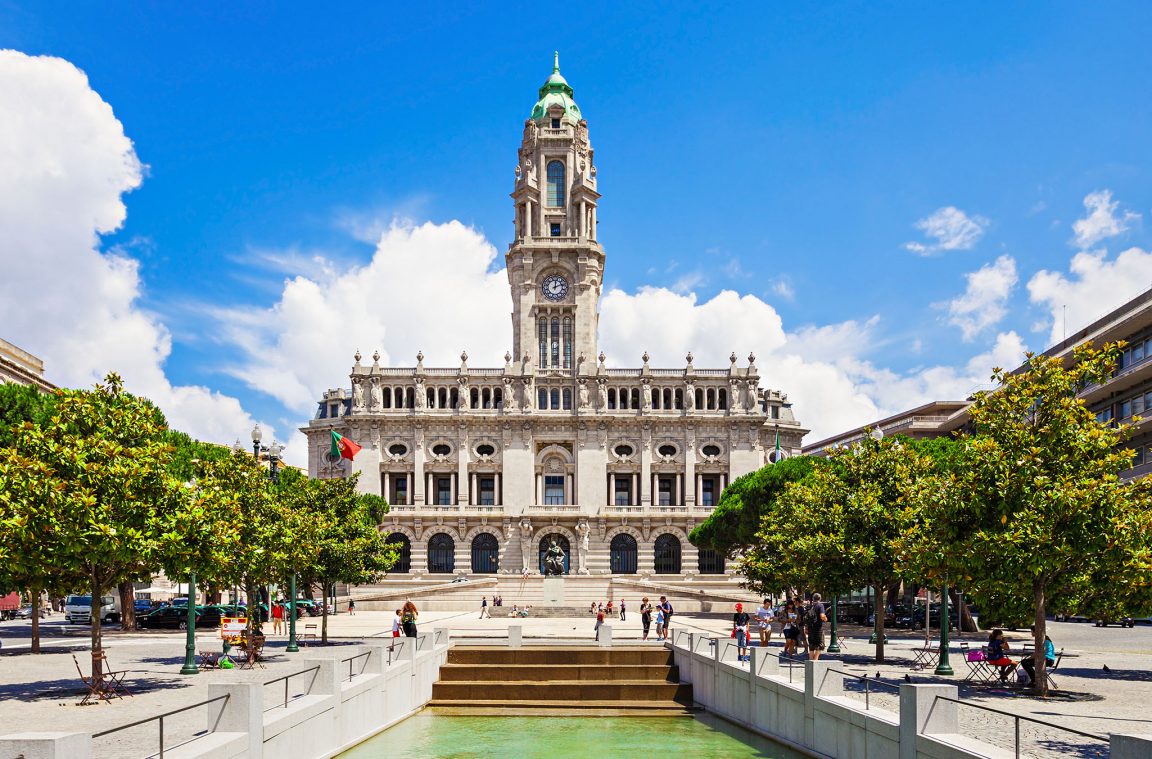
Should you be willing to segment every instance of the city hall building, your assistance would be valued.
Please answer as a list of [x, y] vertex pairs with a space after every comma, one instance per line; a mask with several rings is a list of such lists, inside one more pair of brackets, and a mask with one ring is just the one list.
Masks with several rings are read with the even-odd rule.
[[[472, 367], [464, 353], [457, 367], [429, 367], [418, 354], [415, 367], [387, 367], [357, 352], [346, 387], [326, 392], [316, 417], [303, 429], [309, 440], [309, 474], [324, 479], [359, 472], [361, 490], [385, 496], [391, 508], [381, 529], [405, 546], [402, 559], [383, 584], [446, 579], [455, 574], [524, 580], [540, 575], [544, 551], [554, 539], [564, 549], [566, 574], [573, 577], [707, 583], [709, 579], [735, 586], [723, 557], [694, 548], [687, 534], [714, 509], [727, 483], [780, 457], [799, 453], [804, 433], [782, 391], [762, 388], [754, 356], [731, 355], [728, 367], [698, 368], [689, 352], [678, 368], [652, 367], [645, 352], [636, 368], [614, 368], [597, 346], [598, 304], [605, 275], [606, 253], [597, 240], [597, 170], [587, 124], [557, 63], [524, 124], [514, 183], [515, 234], [505, 256], [512, 318], [511, 348], [500, 367]], [[364, 446], [353, 463], [328, 457], [333, 430]]]

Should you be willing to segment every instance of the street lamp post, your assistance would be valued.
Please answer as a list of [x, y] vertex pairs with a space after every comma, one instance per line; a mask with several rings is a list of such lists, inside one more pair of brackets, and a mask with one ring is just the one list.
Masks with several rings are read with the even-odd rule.
[[[278, 482], [278, 474], [279, 466], [285, 447], [274, 440], [271, 446], [261, 446], [262, 432], [258, 423], [253, 428], [251, 435], [254, 456], [258, 463], [262, 452], [267, 454], [269, 465], [269, 478], [273, 483]], [[289, 618], [289, 640], [285, 651], [292, 653], [299, 651], [296, 633], [296, 575], [294, 571], [290, 578], [289, 592], [290, 598], [288, 606]], [[239, 440], [235, 449], [240, 450]], [[270, 593], [269, 598], [270, 607], [272, 600]]]
[[186, 642], [185, 660], [179, 674], [188, 675], [194, 675], [198, 673], [198, 669], [195, 659], [195, 600], [196, 596], [195, 573], [190, 571], [189, 578], [189, 587], [187, 603]]
[[827, 650], [829, 654], [841, 653], [841, 649], [837, 633], [838, 605], [838, 594], [832, 600], [830, 635], [830, 641]]
[[299, 648], [297, 644], [296, 631], [296, 574], [294, 571], [290, 577], [289, 590], [289, 641], [285, 652], [298, 652]]
[[[935, 674], [941, 676], [952, 676], [954, 672], [949, 661], [949, 640], [948, 636], [950, 625], [948, 586], [947, 580], [945, 580], [943, 586], [941, 609], [941, 630], [939, 663], [935, 670]], [[926, 612], [926, 618], [930, 624], [930, 607]]]

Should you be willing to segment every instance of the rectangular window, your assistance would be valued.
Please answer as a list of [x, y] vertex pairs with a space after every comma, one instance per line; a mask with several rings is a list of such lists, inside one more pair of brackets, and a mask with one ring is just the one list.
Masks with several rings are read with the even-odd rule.
[[1145, 356], [1145, 346], [1143, 341], [1132, 346], [1132, 362], [1135, 363], [1143, 360]]
[[495, 505], [495, 480], [491, 477], [480, 477], [478, 481], [479, 487], [479, 504], [484, 506]]
[[711, 478], [703, 478], [701, 488], [701, 505], [706, 506], [715, 506], [715, 481]]
[[436, 477], [436, 505], [451, 505], [451, 477]]
[[672, 502], [673, 480], [670, 478], [658, 478], [658, 505], [663, 506], [671, 506]]
[[1145, 449], [1142, 447], [1138, 447], [1134, 449], [1133, 455], [1132, 466], [1134, 467], [1143, 465], [1145, 462]]
[[393, 503], [399, 505], [408, 505], [408, 499], [407, 476], [400, 475], [394, 480], [395, 484], [395, 497]]
[[1113, 417], [1112, 408], [1108, 408], [1097, 412], [1096, 417], [1097, 421], [1103, 424], [1111, 421]]
[[1141, 414], [1145, 410], [1144, 395], [1139, 395], [1132, 399], [1132, 414]]
[[561, 236], [561, 227], [560, 223], [550, 223], [550, 236], [555, 237]]
[[544, 480], [545, 493], [543, 502], [547, 505], [562, 505], [565, 503], [564, 482], [564, 475], [545, 475]]
[[551, 128], [556, 129], [561, 129], [561, 118], [551, 118]]
[[614, 503], [618, 506], [630, 506], [632, 501], [631, 494], [631, 477], [628, 475], [619, 475], [614, 478]]
[[1132, 415], [1131, 400], [1125, 401], [1120, 404], [1120, 413], [1119, 415], [1121, 420], [1127, 419]]

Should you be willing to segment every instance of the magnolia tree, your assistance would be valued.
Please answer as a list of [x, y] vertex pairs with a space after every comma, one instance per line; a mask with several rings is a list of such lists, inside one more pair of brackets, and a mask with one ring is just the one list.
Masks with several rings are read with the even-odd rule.
[[1104, 590], [1117, 607], [1148, 609], [1148, 589], [1152, 575], [1152, 480], [1121, 481], [1118, 473], [1130, 466], [1132, 452], [1122, 447], [1128, 428], [1101, 423], [1083, 402], [1082, 395], [1114, 372], [1117, 345], [1106, 345], [1102, 351], [1087, 345], [1076, 348], [1070, 366], [1058, 358], [1030, 354], [1021, 372], [994, 371], [997, 390], [978, 394], [970, 410], [974, 433], [964, 440], [963, 462], [952, 471], [924, 484], [918, 497], [931, 517], [924, 531], [923, 550], [930, 551], [941, 570], [963, 580], [975, 597], [1014, 598], [1028, 601], [1034, 616], [1036, 691], [1047, 693], [1044, 660], [1047, 611], [1092, 602], [1091, 588], [1107, 582]]

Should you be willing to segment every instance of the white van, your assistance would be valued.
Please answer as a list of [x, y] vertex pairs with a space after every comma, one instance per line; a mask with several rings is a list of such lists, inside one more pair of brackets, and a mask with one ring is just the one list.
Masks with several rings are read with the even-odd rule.
[[[66, 597], [64, 610], [66, 622], [72, 623], [89, 624], [91, 619], [91, 605], [92, 597], [88, 595], [70, 595]], [[120, 622], [122, 612], [118, 595], [101, 596], [100, 603], [100, 618], [102, 622]]]

